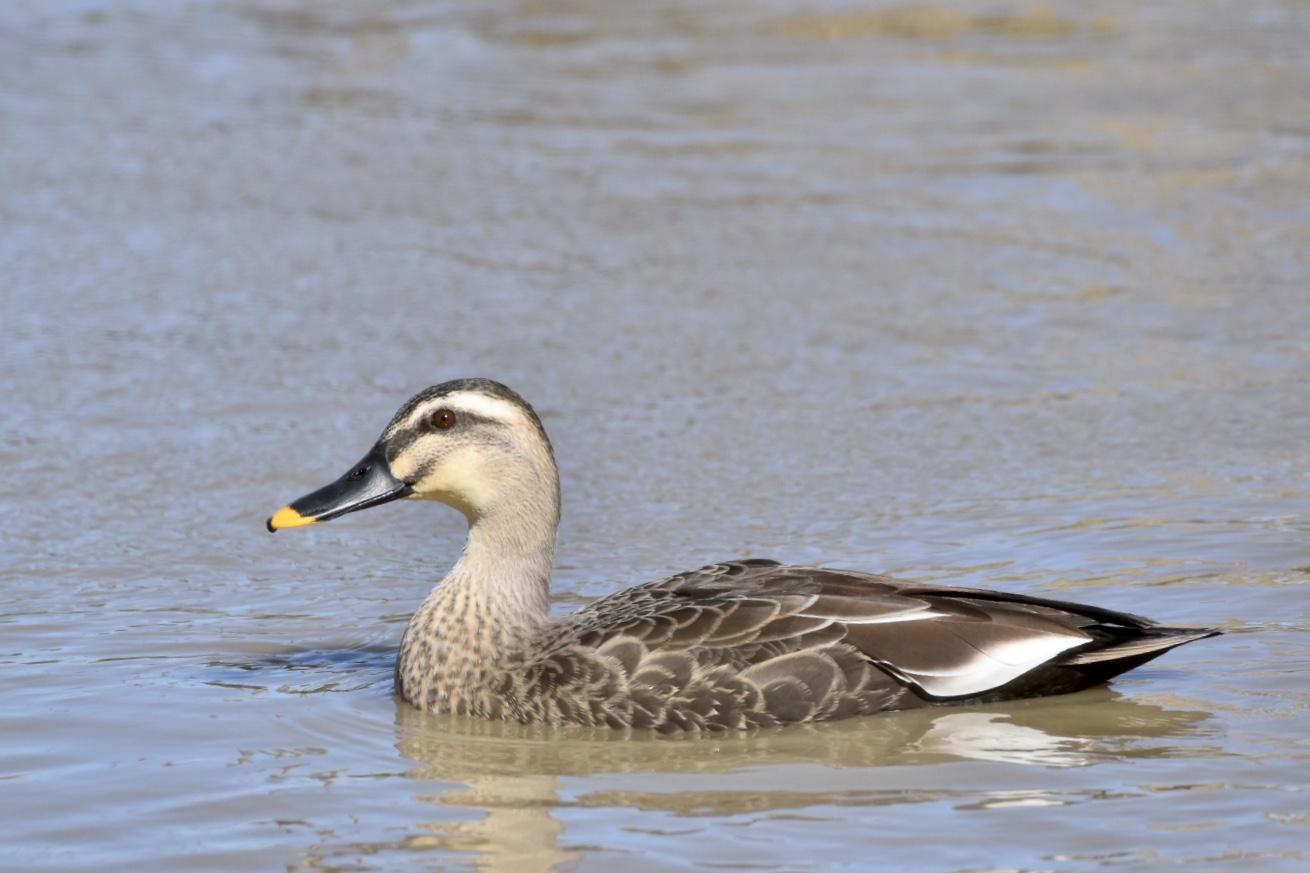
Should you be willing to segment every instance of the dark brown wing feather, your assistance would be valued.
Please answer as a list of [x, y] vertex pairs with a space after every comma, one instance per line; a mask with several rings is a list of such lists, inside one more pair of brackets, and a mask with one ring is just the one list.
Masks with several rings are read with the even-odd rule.
[[625, 677], [631, 704], [625, 723], [668, 730], [758, 726], [839, 718], [857, 714], [949, 702], [990, 701], [1068, 692], [1098, 684], [1179, 644], [1218, 633], [1210, 629], [1164, 629], [1139, 616], [1054, 600], [955, 587], [913, 583], [859, 572], [781, 565], [771, 561], [745, 560], [716, 564], [625, 591], [596, 602], [560, 623], [552, 648], [554, 660], [601, 658]]

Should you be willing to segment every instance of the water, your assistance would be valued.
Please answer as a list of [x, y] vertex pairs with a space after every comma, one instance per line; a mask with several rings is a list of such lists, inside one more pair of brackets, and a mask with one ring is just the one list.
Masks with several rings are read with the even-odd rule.
[[[1310, 571], [1310, 11], [1299, 3], [910, 6], [769, 3], [436, 2], [14, 2], [0, 9], [0, 374], [0, 543], [0, 841], [10, 870], [570, 870], [1299, 871], [1310, 863], [1307, 586]], [[617, 588], [719, 558], [762, 555], [1076, 599], [1229, 632], [1173, 653], [1110, 687], [1061, 699], [885, 717], [742, 737], [658, 740], [424, 717], [391, 696], [393, 650], [408, 615], [459, 550], [463, 520], [440, 506], [397, 505], [271, 538], [262, 519], [355, 461], [405, 396], [463, 374], [499, 377], [538, 405], [561, 462], [566, 505], [555, 589], [561, 611]]]

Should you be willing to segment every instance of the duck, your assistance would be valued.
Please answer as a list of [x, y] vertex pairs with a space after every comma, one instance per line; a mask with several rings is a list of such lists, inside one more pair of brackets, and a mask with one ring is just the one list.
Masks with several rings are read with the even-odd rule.
[[395, 669], [396, 693], [419, 710], [523, 723], [665, 733], [743, 731], [932, 706], [978, 704], [1076, 692], [1105, 682], [1180, 645], [1220, 634], [1215, 628], [1163, 627], [1148, 619], [1109, 609], [1021, 594], [902, 580], [860, 571], [792, 565], [757, 558], [723, 561], [604, 596], [569, 615], [552, 615], [550, 590], [561, 508], [559, 475], [551, 443], [534, 407], [506, 385], [483, 377], [448, 381], [423, 390], [401, 406], [367, 454], [338, 479], [288, 504], [266, 520], [269, 532], [323, 522], [397, 500], [436, 500], [462, 512], [469, 524], [462, 553], [413, 614], [400, 643]]

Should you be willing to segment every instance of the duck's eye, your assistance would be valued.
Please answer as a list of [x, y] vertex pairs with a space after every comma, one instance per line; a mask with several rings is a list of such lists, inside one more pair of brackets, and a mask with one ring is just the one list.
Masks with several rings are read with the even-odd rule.
[[456, 417], [453, 411], [446, 409], [441, 409], [432, 414], [430, 421], [431, 425], [435, 428], [444, 430], [453, 427], [456, 423]]

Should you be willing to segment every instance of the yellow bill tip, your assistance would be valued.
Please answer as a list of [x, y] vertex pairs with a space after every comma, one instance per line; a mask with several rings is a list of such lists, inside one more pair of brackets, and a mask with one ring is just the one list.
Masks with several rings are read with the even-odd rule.
[[302, 515], [290, 506], [286, 506], [277, 512], [267, 520], [267, 527], [270, 533], [280, 529], [304, 526], [315, 523], [316, 519]]

